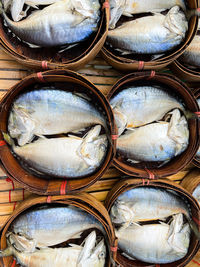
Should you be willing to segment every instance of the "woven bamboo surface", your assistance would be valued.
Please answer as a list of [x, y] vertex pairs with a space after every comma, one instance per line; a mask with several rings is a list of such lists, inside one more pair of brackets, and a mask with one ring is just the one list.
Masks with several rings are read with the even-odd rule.
[[[24, 199], [33, 194], [23, 189], [19, 183], [13, 182], [6, 176], [4, 172], [0, 168], [0, 227], [10, 215], [20, 202]], [[92, 82], [106, 95], [113, 85], [123, 74], [115, 70], [110, 66], [99, 56], [97, 57], [83, 68], [79, 72]], [[34, 72], [34, 71], [26, 68], [15, 61], [9, 56], [0, 49], [0, 98], [16, 83], [26, 76]], [[109, 190], [121, 177], [126, 177], [121, 172], [112, 167], [104, 174], [104, 175], [99, 181], [86, 190], [94, 196], [100, 201], [104, 201]], [[178, 183], [193, 169], [193, 165], [189, 165], [183, 170], [177, 174], [170, 177], [167, 177]], [[200, 253], [186, 266], [189, 267], [193, 267], [200, 266]], [[168, 72], [167, 69], [162, 72]]]

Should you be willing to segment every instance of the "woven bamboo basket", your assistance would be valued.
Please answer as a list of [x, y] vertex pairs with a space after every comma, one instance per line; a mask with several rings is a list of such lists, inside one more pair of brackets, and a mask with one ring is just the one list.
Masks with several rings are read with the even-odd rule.
[[[191, 206], [191, 211], [192, 217], [195, 222], [198, 222], [197, 226], [200, 230], [199, 219], [200, 221], [200, 208], [197, 202], [185, 189], [171, 181], [166, 179], [158, 180], [133, 179], [132, 179], [127, 179], [119, 182], [114, 186], [107, 196], [105, 203], [105, 205], [108, 211], [109, 212], [114, 202], [118, 197], [119, 195], [128, 190], [135, 188], [146, 186], [150, 186], [156, 188], [165, 189], [169, 189], [173, 190], [181, 195], [186, 198]], [[153, 265], [149, 263], [145, 263], [140, 261], [135, 260], [135, 261], [129, 259], [123, 256], [119, 250], [118, 250], [117, 254], [116, 261], [121, 267], [143, 266], [154, 267], [158, 266], [169, 267], [180, 267], [184, 266], [189, 262], [190, 262], [195, 255], [199, 251], [200, 243], [197, 239], [193, 233], [191, 236], [190, 246], [187, 255], [182, 259], [172, 263], [158, 265], [158, 264]]]
[[96, 56], [101, 49], [105, 41], [107, 35], [109, 19], [109, 0], [100, 0], [101, 8], [101, 17], [97, 33], [92, 35], [91, 37], [77, 46], [68, 50], [62, 51], [64, 52], [59, 52], [60, 48], [59, 47], [47, 48], [31, 48], [25, 43], [21, 41], [15, 36], [10, 33], [4, 24], [3, 19], [4, 18], [0, 18], [0, 44], [4, 51], [13, 57], [14, 59], [22, 64], [34, 69], [55, 69], [62, 68], [76, 70], [81, 68]]
[[183, 65], [182, 63], [178, 61], [178, 59], [171, 63], [170, 68], [175, 75], [181, 79], [187, 82], [189, 82], [196, 83], [200, 81], [200, 73], [194, 70], [192, 70]]
[[[2, 132], [7, 132], [7, 121], [10, 109], [14, 99], [19, 94], [27, 90], [40, 83], [46, 85], [44, 84], [54, 83], [56, 87], [59, 86], [58, 88], [69, 91], [70, 85], [73, 89], [75, 85], [78, 91], [88, 94], [97, 107], [105, 112], [105, 117], [107, 124], [108, 131], [111, 135], [115, 135], [115, 129], [112, 111], [107, 100], [101, 92], [91, 83], [80, 75], [71, 71], [59, 70], [51, 71], [30, 75], [14, 86], [3, 98], [0, 103], [1, 108], [0, 115], [1, 119], [0, 126], [1, 132], [0, 139], [3, 140]], [[3, 141], [1, 141], [0, 152], [0, 158], [2, 163], [2, 167], [9, 177], [16, 181], [21, 183], [24, 188], [38, 194], [49, 195], [56, 195], [83, 189], [89, 186], [98, 180], [103, 174], [109, 166], [114, 155], [115, 149], [114, 141], [110, 141], [104, 161], [100, 168], [93, 174], [84, 177], [79, 179], [57, 179], [50, 177], [52, 179], [46, 179], [46, 177], [38, 177], [34, 174], [23, 168], [13, 155], [8, 145]], [[67, 83], [67, 89], [65, 88]]]
[[[188, 148], [181, 154], [173, 159], [169, 162], [163, 166], [159, 168], [149, 166], [146, 170], [142, 165], [141, 167], [135, 164], [129, 164], [121, 159], [117, 154], [113, 161], [114, 166], [123, 172], [127, 174], [132, 176], [143, 177], [152, 177], [160, 178], [172, 175], [182, 170], [185, 166], [191, 162], [198, 148], [199, 143], [198, 128], [199, 123], [197, 119], [188, 119], [188, 123], [190, 135]], [[127, 75], [122, 78], [113, 86], [108, 95], [108, 99], [110, 100], [114, 94], [120, 91], [124, 88], [134, 84], [134, 82], [137, 87], [139, 81], [140, 85], [146, 84], [151, 85], [158, 84], [166, 89], [166, 86], [180, 97], [183, 101], [186, 107], [189, 111], [193, 113], [198, 111], [198, 105], [196, 101], [189, 88], [182, 82], [173, 76], [167, 74], [163, 74], [155, 73], [155, 71], [147, 71], [145, 72], [140, 72], [134, 73]]]
[[200, 183], [200, 170], [196, 168], [194, 169], [186, 175], [182, 181], [181, 181], [180, 185], [186, 189], [190, 194], [194, 194], [193, 193], [196, 188]]
[[[130, 57], [126, 56], [127, 57], [117, 55], [115, 51], [116, 50], [111, 50], [108, 45], [104, 45], [101, 51], [104, 58], [107, 62], [115, 68], [119, 69], [124, 72], [128, 72], [138, 70], [150, 70], [152, 69], [157, 70], [165, 67], [175, 60], [178, 57], [182, 54], [187, 46], [192, 40], [195, 34], [197, 29], [198, 21], [196, 15], [189, 20], [189, 27], [184, 42], [176, 48], [159, 58], [154, 60], [150, 60], [150, 59], [146, 57], [146, 58], [142, 57], [141, 60], [139, 59], [134, 59], [134, 57]], [[196, 0], [188, 0], [186, 1], [188, 9], [196, 9], [198, 6], [198, 1]], [[135, 55], [139, 58], [141, 56]]]
[[[7, 245], [6, 242], [6, 237], [5, 235], [10, 225], [13, 221], [16, 218], [24, 211], [33, 207], [37, 205], [44, 204], [50, 205], [53, 204], [71, 205], [80, 208], [85, 211], [92, 215], [103, 225], [106, 235], [105, 239], [107, 243], [108, 253], [106, 266], [111, 266], [111, 259], [115, 259], [116, 253], [117, 240], [115, 237], [114, 230], [108, 213], [104, 206], [98, 201], [93, 197], [86, 193], [81, 193], [77, 194], [73, 194], [62, 196], [57, 196], [47, 197], [43, 196], [39, 197], [32, 197], [26, 200], [20, 204], [10, 217], [5, 223], [1, 230], [1, 249], [5, 249]], [[13, 257], [4, 257], [2, 260], [2, 266], [8, 267], [12, 265], [13, 261]], [[18, 266], [20, 265], [15, 265]]]

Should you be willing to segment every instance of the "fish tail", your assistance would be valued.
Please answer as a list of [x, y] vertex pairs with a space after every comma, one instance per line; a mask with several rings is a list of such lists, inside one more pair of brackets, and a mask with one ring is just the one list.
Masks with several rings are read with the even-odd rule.
[[191, 218], [187, 217], [187, 219], [191, 229], [195, 235], [198, 240], [200, 240], [200, 233], [196, 224]]
[[13, 248], [14, 247], [10, 246], [8, 247], [4, 250], [0, 250], [0, 257], [6, 257], [14, 255], [13, 254]]
[[14, 140], [12, 139], [8, 133], [6, 133], [2, 132], [4, 139], [9, 145], [14, 146], [15, 144], [14, 145]]

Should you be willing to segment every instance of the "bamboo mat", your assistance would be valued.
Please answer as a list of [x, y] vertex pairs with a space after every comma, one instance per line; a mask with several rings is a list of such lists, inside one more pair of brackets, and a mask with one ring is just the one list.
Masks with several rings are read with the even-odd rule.
[[[19, 183], [11, 181], [5, 174], [0, 168], [0, 228], [22, 200], [27, 198], [33, 194], [23, 189]], [[110, 66], [98, 55], [94, 60], [90, 62], [82, 69], [77, 72], [83, 75], [92, 82], [106, 95], [113, 85], [123, 74], [115, 70]], [[14, 61], [11, 57], [6, 54], [0, 49], [0, 100], [6, 92], [14, 85], [23, 78], [28, 75], [34, 72], [34, 71], [27, 68]], [[126, 177], [124, 174], [112, 167], [103, 175], [101, 179], [85, 191], [90, 193], [94, 196], [100, 201], [104, 201], [106, 197], [108, 192], [117, 181], [122, 177]], [[189, 165], [183, 170], [177, 174], [172, 176], [168, 178], [178, 183], [193, 169], [193, 165]], [[200, 266], [200, 253], [186, 266], [189, 267], [193, 267]], [[168, 70], [164, 70], [161, 72], [168, 72]]]

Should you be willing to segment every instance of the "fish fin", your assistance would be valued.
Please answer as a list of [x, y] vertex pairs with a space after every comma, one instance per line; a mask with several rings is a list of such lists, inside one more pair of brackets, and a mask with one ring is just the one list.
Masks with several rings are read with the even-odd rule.
[[30, 7], [37, 9], [39, 9], [39, 7], [35, 4], [33, 4], [35, 3], [31, 1], [27, 1], [25, 0], [25, 4], [29, 6]]
[[131, 260], [137, 260], [137, 259], [133, 257], [128, 255], [127, 253], [123, 252], [122, 255]]
[[[72, 131], [71, 133], [79, 134], [85, 131], [86, 128], [82, 128], [82, 129]], [[69, 136], [69, 135], [68, 134], [68, 136]]]
[[124, 50], [119, 48], [115, 48], [115, 50], [121, 53], [121, 55], [128, 55], [134, 53], [132, 51]]
[[71, 138], [79, 140], [83, 140], [83, 138], [70, 134], [69, 133], [68, 138]]
[[134, 164], [139, 163], [141, 162], [133, 159], [127, 159], [127, 161]]
[[15, 144], [14, 145], [14, 140], [12, 139], [8, 133], [6, 133], [2, 132], [4, 139], [10, 146], [14, 146]]
[[5, 257], [12, 256], [14, 251], [13, 247], [12, 246], [8, 246], [6, 249], [2, 250], [0, 250], [0, 257]]
[[91, 102], [92, 100], [87, 94], [78, 92], [73, 92], [73, 95], [75, 95], [84, 99]]

